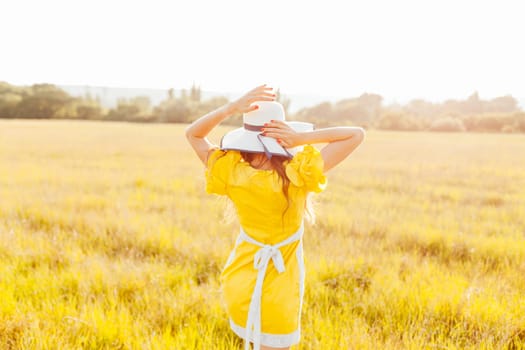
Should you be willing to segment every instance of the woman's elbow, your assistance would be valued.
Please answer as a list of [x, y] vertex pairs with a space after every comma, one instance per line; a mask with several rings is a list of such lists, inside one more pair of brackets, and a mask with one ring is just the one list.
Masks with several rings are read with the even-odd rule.
[[194, 131], [192, 127], [192, 124], [188, 125], [185, 130], [185, 135], [188, 140], [191, 140], [195, 135], [194, 136]]
[[351, 138], [355, 143], [359, 144], [363, 142], [365, 138], [366, 132], [364, 128], [360, 127], [352, 127], [352, 134]]

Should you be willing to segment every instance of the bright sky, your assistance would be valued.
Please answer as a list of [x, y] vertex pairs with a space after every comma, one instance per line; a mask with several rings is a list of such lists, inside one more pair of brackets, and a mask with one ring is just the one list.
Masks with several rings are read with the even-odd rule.
[[511, 94], [521, 100], [525, 99], [525, 22], [523, 18], [523, 1], [417, 0], [310, 1], [306, 0], [195, 0], [187, 1], [129, 0], [125, 1], [105, 0], [76, 1], [72, 0], [5, 1], [0, 7], [0, 80], [19, 85], [47, 82], [56, 84], [154, 88], [187, 88], [194, 82], [204, 90], [224, 92], [242, 92], [264, 82], [279, 88], [285, 94], [312, 94], [330, 96], [353, 97], [365, 92], [380, 94], [388, 100], [465, 98], [477, 90], [483, 99]]

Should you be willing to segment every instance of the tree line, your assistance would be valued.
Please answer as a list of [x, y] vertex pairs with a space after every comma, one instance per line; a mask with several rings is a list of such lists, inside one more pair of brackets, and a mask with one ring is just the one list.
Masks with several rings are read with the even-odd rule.
[[[323, 102], [287, 115], [290, 120], [308, 121], [320, 126], [325, 126], [346, 124], [388, 130], [415, 131], [419, 130], [442, 131], [472, 131], [513, 133], [518, 132], [525, 132], [525, 112], [519, 108], [518, 101], [509, 95], [487, 100], [481, 99], [476, 92], [464, 100], [451, 99], [440, 103], [433, 103], [418, 98], [404, 105], [398, 104], [384, 105], [381, 95], [365, 93], [360, 96], [340, 100], [336, 102]], [[166, 98], [154, 107], [149, 97], [143, 96], [119, 100], [114, 108], [103, 108], [98, 97], [89, 95], [74, 97], [53, 84], [35, 84], [31, 86], [16, 86], [0, 81], [0, 118], [75, 119], [144, 122], [187, 123], [228, 102], [228, 98], [219, 96], [203, 100], [200, 87], [193, 86], [176, 94], [172, 88], [166, 92]], [[291, 101], [278, 91], [277, 97], [287, 111]], [[227, 120], [231, 124], [236, 125], [240, 123], [241, 115]]]

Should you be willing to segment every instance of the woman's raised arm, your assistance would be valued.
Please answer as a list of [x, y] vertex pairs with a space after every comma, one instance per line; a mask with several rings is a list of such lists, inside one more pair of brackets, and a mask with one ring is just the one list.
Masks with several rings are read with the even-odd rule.
[[325, 172], [336, 166], [352, 153], [363, 141], [365, 136], [365, 132], [363, 128], [359, 127], [335, 127], [331, 128], [320, 129], [309, 132], [303, 134], [303, 144], [315, 143], [329, 143], [320, 150], [324, 161], [324, 170]]
[[275, 94], [271, 93], [272, 88], [266, 86], [266, 84], [256, 87], [238, 99], [223, 106], [197, 119], [186, 128], [186, 136], [190, 144], [202, 162], [206, 164], [207, 157], [210, 150], [217, 147], [208, 140], [207, 135], [219, 124], [228, 117], [238, 113], [246, 113], [258, 108], [257, 105], [253, 105], [254, 102], [261, 101], [271, 101], [275, 100]]
[[281, 145], [286, 148], [290, 148], [304, 144], [329, 143], [320, 151], [324, 161], [324, 171], [328, 171], [337, 165], [349, 155], [363, 142], [365, 135], [364, 129], [360, 127], [348, 127], [344, 126], [319, 129], [307, 132], [297, 132], [290, 127], [286, 123], [279, 121], [273, 121], [265, 126], [264, 131], [265, 136], [276, 138]]

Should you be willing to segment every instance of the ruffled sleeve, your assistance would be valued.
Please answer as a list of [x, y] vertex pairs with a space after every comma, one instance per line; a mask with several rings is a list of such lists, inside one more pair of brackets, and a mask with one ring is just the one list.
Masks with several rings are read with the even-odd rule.
[[239, 152], [233, 151], [224, 151], [219, 149], [215, 149], [208, 155], [207, 166], [205, 171], [206, 185], [206, 193], [213, 193], [221, 195], [225, 195], [227, 193], [227, 189], [229, 182], [230, 175], [236, 163], [240, 160], [240, 156]]
[[320, 192], [324, 190], [326, 186], [326, 178], [323, 172], [324, 166], [324, 161], [320, 152], [314, 147], [310, 145], [305, 145], [302, 151], [298, 152], [289, 162], [286, 166], [286, 173], [292, 184], [298, 187], [303, 187], [310, 192]]

